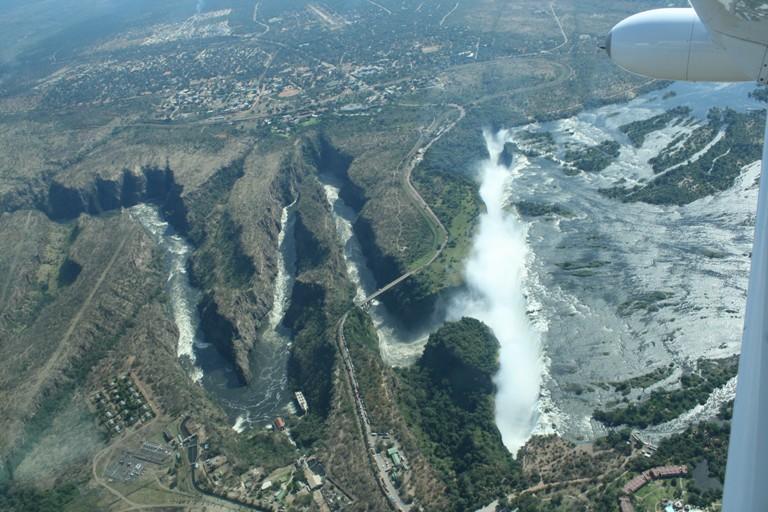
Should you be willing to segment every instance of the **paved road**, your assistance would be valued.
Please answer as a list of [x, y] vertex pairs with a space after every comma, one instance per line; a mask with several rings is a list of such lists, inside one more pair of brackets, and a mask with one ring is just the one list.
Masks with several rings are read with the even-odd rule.
[[465, 109], [461, 105], [451, 104], [450, 107], [457, 110], [459, 114], [458, 118], [449, 124], [441, 128], [436, 128], [432, 137], [427, 143], [423, 142], [426, 135], [422, 134], [416, 144], [401, 162], [399, 168], [404, 171], [403, 175], [404, 185], [408, 193], [425, 214], [429, 223], [437, 228], [438, 236], [442, 239], [438, 248], [430, 259], [421, 265], [405, 273], [379, 289], [356, 304], [361, 307], [367, 305], [380, 296], [398, 285], [407, 279], [429, 267], [443, 253], [448, 241], [448, 231], [432, 209], [415, 188], [412, 182], [412, 172], [421, 161], [428, 150], [439, 140], [456, 126], [466, 115]]
[[[448, 241], [448, 231], [437, 216], [415, 188], [411, 180], [413, 171], [430, 148], [447, 133], [453, 129], [465, 116], [465, 109], [459, 105], [451, 104], [451, 108], [457, 110], [458, 114], [455, 120], [443, 126], [440, 119], [436, 119], [425, 133], [421, 134], [417, 142], [397, 167], [402, 171], [405, 189], [421, 209], [441, 240], [438, 248], [429, 260], [387, 284], [356, 304], [356, 306], [365, 306], [384, 293], [431, 265], [442, 253]], [[362, 430], [371, 468], [373, 469], [380, 489], [393, 509], [399, 512], [409, 512], [413, 506], [403, 502], [387, 473], [385, 461], [376, 455], [375, 443], [367, 413], [360, 390], [344, 333], [344, 326], [351, 309], [343, 315], [337, 325], [337, 340], [349, 383], [354, 397], [356, 415]]]

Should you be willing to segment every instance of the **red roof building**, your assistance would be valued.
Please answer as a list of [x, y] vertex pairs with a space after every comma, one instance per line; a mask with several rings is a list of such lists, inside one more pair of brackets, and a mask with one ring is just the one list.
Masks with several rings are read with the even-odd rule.
[[635, 510], [629, 498], [627, 497], [621, 497], [619, 500], [620, 507], [620, 511], [623, 512], [635, 512]]

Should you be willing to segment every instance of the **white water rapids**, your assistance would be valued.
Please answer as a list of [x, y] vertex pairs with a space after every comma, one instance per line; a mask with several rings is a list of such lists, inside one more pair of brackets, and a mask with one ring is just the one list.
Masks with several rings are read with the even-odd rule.
[[269, 424], [275, 415], [283, 413], [291, 404], [287, 383], [287, 368], [290, 346], [290, 333], [280, 325], [289, 303], [293, 282], [293, 267], [295, 263], [294, 218], [291, 214], [292, 205], [286, 206], [282, 212], [280, 233], [278, 237], [277, 272], [273, 294], [273, 305], [260, 339], [253, 348], [250, 360], [253, 381], [244, 386], [236, 377], [232, 362], [225, 357], [211, 344], [205, 342], [200, 326], [198, 308], [202, 295], [190, 282], [186, 269], [193, 249], [161, 216], [157, 208], [146, 204], [140, 204], [129, 209], [130, 213], [150, 234], [164, 254], [168, 273], [167, 290], [172, 315], [178, 330], [177, 356], [192, 380], [206, 388], [231, 417], [236, 431], [240, 432], [249, 427]]
[[203, 341], [199, 331], [200, 322], [197, 307], [200, 300], [200, 293], [190, 285], [187, 273], [187, 265], [191, 251], [189, 244], [170, 227], [169, 223], [162, 219], [157, 209], [147, 204], [139, 204], [129, 209], [130, 214], [147, 230], [158, 245], [164, 249], [169, 273], [167, 283], [170, 305], [175, 323], [179, 332], [177, 347], [177, 355], [184, 365], [191, 379], [198, 384], [204, 377], [203, 371], [198, 363], [195, 348], [204, 348], [208, 346]]
[[[344, 249], [344, 257], [349, 278], [356, 287], [355, 300], [359, 301], [373, 293], [378, 287], [374, 275], [368, 267], [363, 251], [355, 234], [353, 226], [357, 215], [353, 209], [345, 203], [340, 194], [341, 184], [338, 179], [328, 175], [322, 177], [326, 199], [334, 216], [337, 232]], [[427, 341], [428, 332], [413, 332], [405, 329], [380, 301], [374, 299], [368, 312], [378, 333], [380, 354], [385, 363], [391, 366], [407, 366], [414, 363], [421, 354]]]

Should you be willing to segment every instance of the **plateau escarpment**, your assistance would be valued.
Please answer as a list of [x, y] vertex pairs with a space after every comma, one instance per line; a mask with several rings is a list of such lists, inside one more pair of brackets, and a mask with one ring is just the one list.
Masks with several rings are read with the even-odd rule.
[[157, 203], [168, 221], [195, 246], [190, 267], [191, 274], [205, 294], [200, 305], [203, 331], [224, 355], [233, 361], [242, 382], [250, 380], [249, 357], [254, 344], [258, 342], [263, 321], [272, 305], [272, 288], [277, 270], [277, 241], [282, 207], [292, 201], [296, 171], [283, 159], [285, 144], [270, 144], [269, 150], [248, 145], [242, 140], [228, 141], [223, 133], [198, 136], [198, 141], [163, 140], [172, 136], [162, 130], [157, 144], [167, 143], [167, 147], [149, 146], [147, 141], [120, 137], [109, 143], [110, 149], [102, 147], [56, 173], [47, 173], [36, 179], [26, 181], [13, 192], [5, 194], [0, 202], [0, 210], [38, 209], [55, 221], [68, 221], [83, 214], [96, 215], [145, 202]]
[[[33, 454], [32, 447], [57, 425], [54, 420], [69, 407], [73, 396], [82, 391], [90, 372], [120, 347], [129, 331], [135, 326], [144, 306], [161, 300], [163, 278], [159, 258], [150, 240], [125, 214], [100, 219], [84, 218], [75, 224], [59, 225], [36, 212], [20, 212], [12, 215], [4, 215], [0, 221], [0, 233], [5, 241], [12, 239], [14, 233], [23, 233], [23, 238], [0, 263], [3, 276], [4, 303], [0, 325], [0, 398], [2, 435], [0, 439], [0, 456], [12, 472]], [[81, 440], [79, 452], [64, 456], [76, 441], [62, 443], [56, 455], [50, 455], [44, 469], [47, 476], [57, 462], [63, 467], [78, 463], [102, 442], [97, 434]], [[60, 270], [67, 261], [75, 262], [81, 270], [70, 282], [59, 283]]]
[[210, 402], [202, 388], [191, 384], [176, 355], [178, 331], [167, 313], [166, 272], [162, 255], [151, 238], [128, 213], [81, 217], [69, 223], [54, 222], [38, 211], [23, 211], [0, 216], [0, 237], [13, 245], [0, 256], [0, 428], [0, 461], [6, 473], [0, 479], [46, 487], [65, 479], [77, 481], [90, 477], [90, 458], [105, 445], [104, 433], [88, 406], [86, 397], [122, 372], [131, 371], [153, 391], [153, 399], [163, 412], [171, 414], [193, 414], [213, 423], [222, 419], [222, 411]]

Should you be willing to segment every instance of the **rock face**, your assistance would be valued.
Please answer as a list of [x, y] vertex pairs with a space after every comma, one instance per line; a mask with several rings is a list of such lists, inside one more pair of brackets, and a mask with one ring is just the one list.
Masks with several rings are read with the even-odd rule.
[[[0, 198], [0, 211], [38, 210], [54, 221], [69, 221], [83, 215], [97, 215], [146, 202], [158, 204], [164, 216], [194, 247], [189, 270], [194, 284], [203, 291], [203, 299], [199, 307], [203, 333], [235, 366], [243, 384], [250, 380], [250, 357], [272, 305], [273, 288], [277, 272], [278, 246], [282, 209], [298, 198], [296, 240], [299, 259], [291, 306], [286, 316], [286, 325], [301, 329], [308, 321], [304, 310], [309, 307], [324, 308], [331, 299], [327, 295], [335, 280], [324, 274], [331, 259], [337, 258], [333, 229], [327, 230], [311, 217], [325, 218], [325, 200], [315, 176], [319, 173], [333, 174], [344, 182], [342, 193], [346, 202], [359, 210], [371, 204], [362, 187], [350, 177], [351, 156], [323, 136], [311, 135], [294, 142], [270, 141], [268, 145], [246, 147], [242, 142], [213, 145], [207, 142], [189, 151], [171, 144], [163, 149], [143, 143], [132, 151], [119, 138], [109, 144], [117, 147], [103, 148], [68, 165], [64, 171], [42, 173]], [[372, 236], [365, 237], [365, 219], [356, 227], [363, 233], [367, 252], [380, 281], [400, 272], [401, 264], [385, 254]], [[311, 357], [312, 349], [294, 360], [305, 363], [292, 365], [295, 375], [308, 375]], [[384, 269], [379, 260], [390, 261], [390, 269]], [[333, 348], [317, 348], [325, 355]], [[343, 274], [343, 264], [338, 264], [337, 272]]]
[[[311, 407], [318, 417], [324, 418], [329, 412], [333, 395], [333, 375], [336, 358], [335, 330], [336, 322], [351, 303], [354, 293], [354, 287], [347, 278], [345, 264], [332, 213], [321, 184], [315, 175], [319, 172], [335, 172], [346, 165], [347, 158], [320, 136], [305, 139], [294, 156], [294, 167], [301, 170], [300, 178], [297, 182], [298, 201], [295, 208], [296, 268], [296, 274], [289, 308], [283, 321], [295, 334], [287, 375], [294, 385], [301, 386]], [[305, 442], [316, 433], [299, 431], [299, 442]]]
[[135, 172], [125, 169], [120, 173], [110, 176], [97, 175], [90, 181], [84, 184], [71, 184], [49, 176], [31, 183], [14, 192], [6, 194], [0, 201], [0, 210], [8, 212], [25, 209], [34, 209], [44, 212], [51, 220], [62, 221], [73, 220], [83, 213], [94, 215], [126, 207], [130, 207], [142, 202], [154, 202], [163, 205], [168, 214], [183, 218], [183, 206], [180, 200], [181, 187], [177, 184], [172, 169], [145, 167]]
[[[334, 139], [333, 144], [338, 144], [339, 150], [327, 141], [322, 141], [323, 157], [315, 163], [325, 173], [334, 174], [341, 184], [340, 193], [343, 201], [359, 213], [353, 227], [368, 265], [379, 287], [383, 286], [407, 272], [409, 266], [432, 250], [432, 232], [429, 225], [404, 189], [402, 182], [402, 168], [395, 172], [404, 156], [401, 148], [410, 146], [398, 136], [378, 133], [372, 140], [378, 146], [370, 147], [371, 141], [362, 141], [354, 137]], [[380, 298], [387, 308], [408, 327], [420, 326], [430, 319], [440, 296], [418, 277], [407, 280]]]
[[272, 304], [272, 288], [276, 273], [277, 245], [282, 207], [292, 201], [296, 171], [284, 159], [288, 145], [273, 145], [268, 152], [257, 146], [248, 148], [240, 142], [214, 145], [207, 142], [193, 151], [171, 145], [166, 148], [140, 146], [133, 151], [121, 146], [91, 155], [59, 172], [42, 174], [0, 197], [0, 211], [38, 210], [54, 221], [69, 221], [83, 215], [97, 215], [144, 202], [151, 202], [159, 205], [164, 216], [177, 230], [188, 238], [195, 248], [189, 269], [194, 282], [204, 291], [204, 300], [200, 305], [203, 331], [222, 353], [235, 362], [241, 381], [250, 379], [249, 357], [252, 347], [259, 339], [259, 329]]
[[[1, 363], [0, 393], [2, 434], [0, 438], [0, 457], [8, 456], [13, 463], [18, 462], [49, 423], [59, 406], [64, 407], [75, 389], [82, 384], [95, 365], [118, 349], [122, 337], [135, 326], [137, 316], [144, 305], [157, 301], [163, 286], [162, 262], [149, 237], [126, 215], [115, 215], [98, 219], [84, 217], [76, 223], [63, 224], [52, 222], [40, 213], [28, 211], [3, 216], [0, 222], [0, 235], [9, 242], [15, 236], [23, 237], [0, 263], [3, 273], [0, 317]], [[76, 276], [66, 268], [77, 268]], [[62, 269], [68, 278], [61, 281]]]

